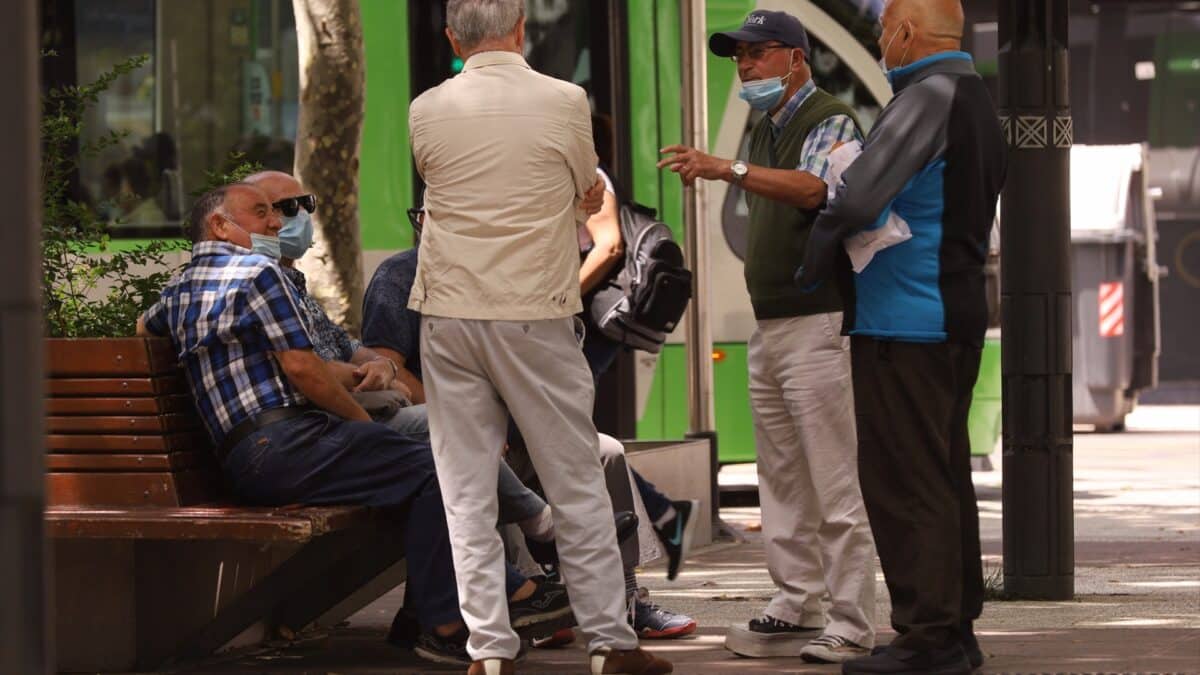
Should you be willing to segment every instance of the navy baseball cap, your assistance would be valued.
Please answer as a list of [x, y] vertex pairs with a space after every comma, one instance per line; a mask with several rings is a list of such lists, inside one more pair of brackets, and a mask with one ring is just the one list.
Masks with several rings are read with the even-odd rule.
[[721, 58], [733, 56], [738, 42], [756, 43], [775, 40], [791, 47], [802, 49], [806, 59], [809, 55], [809, 42], [807, 33], [797, 18], [783, 11], [756, 10], [748, 15], [740, 29], [715, 33], [710, 36], [709, 43], [710, 51]]

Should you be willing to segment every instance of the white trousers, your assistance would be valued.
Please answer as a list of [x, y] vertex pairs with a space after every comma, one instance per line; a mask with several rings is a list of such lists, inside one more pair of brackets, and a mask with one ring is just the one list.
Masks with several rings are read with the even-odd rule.
[[533, 321], [494, 321], [428, 317], [422, 317], [421, 350], [433, 453], [443, 496], [454, 561], [461, 612], [470, 632], [468, 651], [473, 658], [515, 658], [520, 642], [510, 626], [506, 598], [503, 548], [497, 529], [497, 475], [510, 411], [521, 432], [553, 512], [559, 557], [580, 629], [590, 641], [589, 648], [633, 649], [638, 645], [636, 635], [626, 621], [623, 570], [598, 450], [598, 436], [591, 417], [595, 394], [591, 374], [575, 337], [573, 318]]
[[[858, 480], [856, 431], [848, 338], [841, 336], [842, 313], [834, 313], [759, 321], [748, 347], [750, 397], [754, 423], [764, 543], [769, 571], [778, 589], [765, 613], [780, 620], [811, 627], [825, 626], [825, 630], [868, 648], [874, 645], [874, 546]], [[821, 602], [826, 596], [830, 604], [827, 617]]]

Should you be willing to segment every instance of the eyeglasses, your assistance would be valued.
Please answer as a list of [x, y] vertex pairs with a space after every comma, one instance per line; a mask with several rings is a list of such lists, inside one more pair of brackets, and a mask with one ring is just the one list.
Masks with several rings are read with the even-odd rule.
[[315, 195], [309, 194], [282, 199], [273, 203], [272, 207], [280, 212], [287, 217], [294, 217], [302, 206], [310, 214], [315, 211], [317, 203]]
[[768, 51], [778, 49], [793, 49], [786, 45], [776, 44], [774, 45], [755, 45], [744, 50], [740, 51], [729, 57], [735, 64], [745, 60], [758, 61], [762, 59]]
[[409, 208], [406, 210], [408, 218], [414, 230], [419, 232], [422, 228], [423, 225], [424, 207], [416, 207], [414, 208]]

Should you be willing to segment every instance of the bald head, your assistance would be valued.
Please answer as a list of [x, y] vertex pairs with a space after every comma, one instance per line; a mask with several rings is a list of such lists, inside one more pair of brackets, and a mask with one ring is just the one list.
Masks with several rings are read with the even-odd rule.
[[252, 174], [246, 177], [243, 182], [253, 185], [266, 192], [271, 202], [275, 202], [285, 198], [298, 196], [304, 193], [303, 185], [291, 175], [280, 171], [269, 170]]
[[936, 53], [960, 49], [964, 24], [964, 17], [961, 0], [888, 0], [880, 20], [882, 28], [880, 45], [885, 61], [890, 68], [899, 67]]

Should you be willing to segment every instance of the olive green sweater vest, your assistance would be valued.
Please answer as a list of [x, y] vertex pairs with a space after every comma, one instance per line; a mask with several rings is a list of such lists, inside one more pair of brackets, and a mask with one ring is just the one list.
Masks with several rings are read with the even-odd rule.
[[[745, 271], [745, 277], [756, 319], [772, 319], [841, 311], [842, 301], [835, 284], [826, 282], [813, 292], [803, 292], [793, 284], [793, 274], [803, 259], [812, 224], [820, 209], [806, 210], [747, 192], [745, 194], [749, 210], [749, 224]], [[770, 116], [764, 116], [753, 129], [748, 162], [755, 166], [795, 169], [800, 163], [802, 146], [811, 130], [829, 117], [840, 114], [849, 116], [858, 125], [854, 110], [818, 87], [804, 102], [781, 132], [773, 139]], [[774, 152], [770, 148], [774, 139]]]

